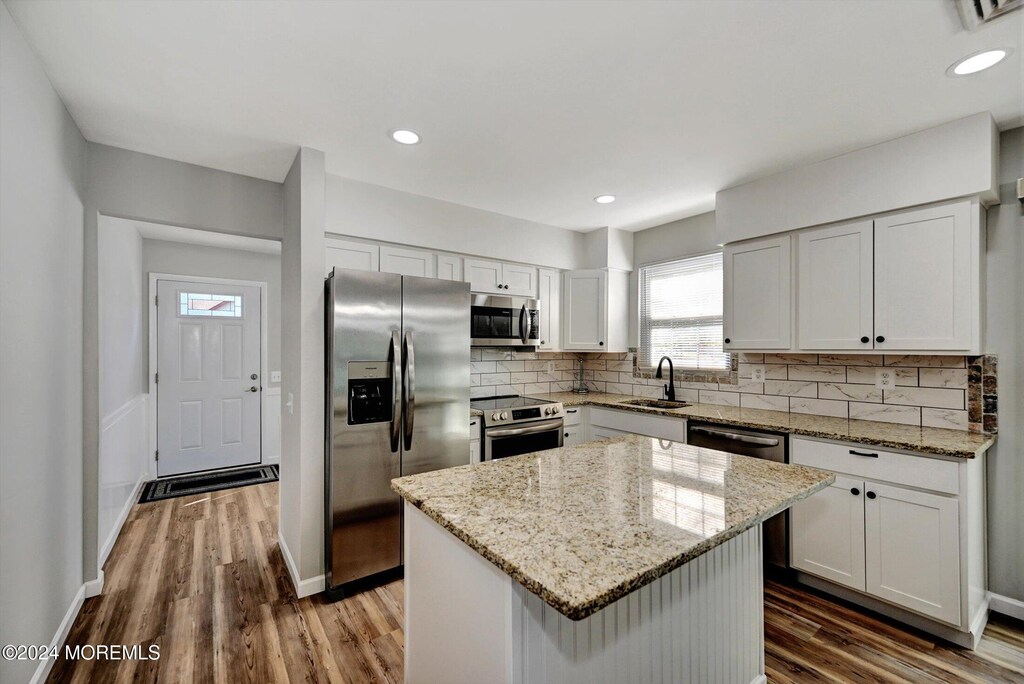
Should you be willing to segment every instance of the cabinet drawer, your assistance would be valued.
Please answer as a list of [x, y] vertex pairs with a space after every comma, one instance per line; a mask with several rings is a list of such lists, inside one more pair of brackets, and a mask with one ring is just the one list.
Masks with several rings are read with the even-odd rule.
[[577, 425], [581, 423], [581, 419], [583, 407], [569, 407], [565, 408], [564, 423], [566, 426]]
[[685, 443], [686, 421], [681, 419], [647, 415], [629, 411], [621, 411], [610, 409], [591, 408], [590, 419], [592, 426], [598, 426], [620, 431], [675, 441]]
[[792, 442], [791, 463], [809, 466], [870, 479], [952, 494], [959, 493], [959, 467], [957, 463], [931, 458], [897, 453], [868, 446], [841, 444], [794, 438]]

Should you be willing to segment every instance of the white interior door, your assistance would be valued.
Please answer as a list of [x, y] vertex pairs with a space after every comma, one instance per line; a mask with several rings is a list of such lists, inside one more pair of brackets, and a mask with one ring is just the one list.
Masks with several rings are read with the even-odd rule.
[[159, 280], [157, 286], [157, 466], [158, 476], [164, 476], [259, 463], [261, 459], [261, 307], [259, 286], [250, 286]]

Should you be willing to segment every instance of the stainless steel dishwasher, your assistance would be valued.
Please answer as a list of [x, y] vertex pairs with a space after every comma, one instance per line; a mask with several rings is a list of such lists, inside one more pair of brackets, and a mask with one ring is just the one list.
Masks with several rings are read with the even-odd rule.
[[[789, 463], [787, 435], [783, 434], [736, 428], [729, 426], [689, 421], [687, 429], [687, 444], [783, 463]], [[781, 568], [789, 568], [788, 512], [784, 511], [763, 522], [764, 558], [766, 562]]]

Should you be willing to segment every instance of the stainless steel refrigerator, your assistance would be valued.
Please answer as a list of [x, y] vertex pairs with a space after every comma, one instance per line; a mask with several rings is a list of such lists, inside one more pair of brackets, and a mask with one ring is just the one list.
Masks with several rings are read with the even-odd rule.
[[470, 292], [465, 283], [335, 268], [326, 282], [327, 396], [325, 475], [326, 584], [329, 595], [337, 597], [359, 584], [373, 584], [395, 574], [402, 564], [402, 510], [399, 497], [389, 487], [393, 478], [469, 463]]

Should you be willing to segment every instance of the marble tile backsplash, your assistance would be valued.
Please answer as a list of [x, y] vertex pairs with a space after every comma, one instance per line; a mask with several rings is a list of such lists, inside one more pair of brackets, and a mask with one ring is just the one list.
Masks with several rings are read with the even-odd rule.
[[[732, 371], [694, 381], [692, 372], [676, 371], [677, 398], [686, 401], [952, 429], [997, 432], [995, 357], [901, 355], [771, 354], [742, 354], [738, 354]], [[592, 391], [661, 398], [665, 381], [652, 378], [650, 370], [636, 368], [635, 353], [524, 352], [513, 350], [476, 348], [471, 353], [471, 398], [508, 394], [533, 394], [572, 390], [580, 357], [584, 359], [584, 380]], [[875, 388], [875, 380], [879, 367], [894, 371], [895, 388], [885, 390]], [[755, 366], [764, 368], [764, 382], [752, 381]]]

